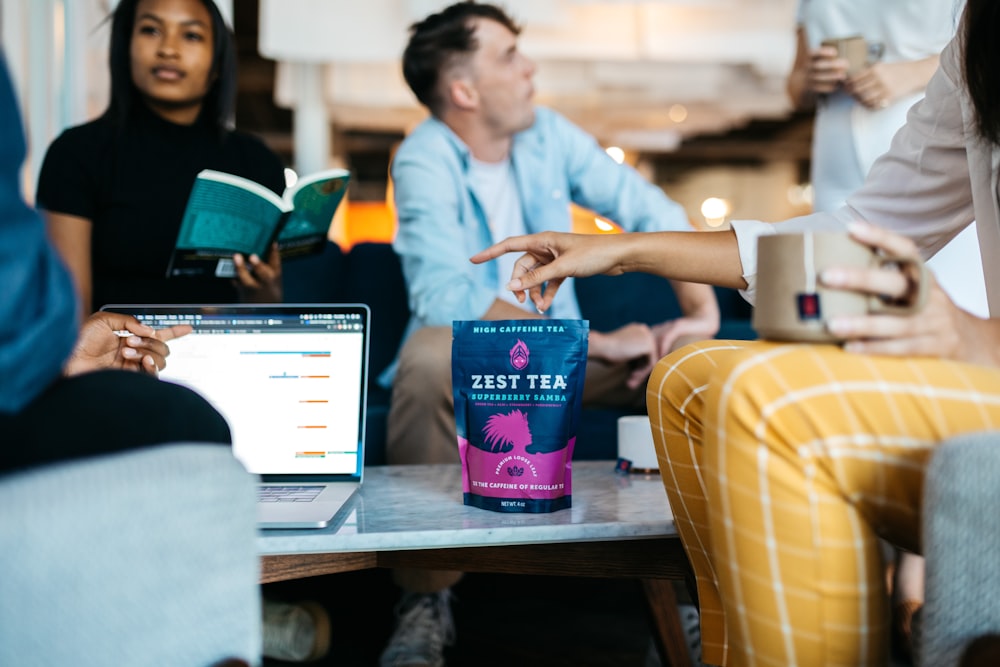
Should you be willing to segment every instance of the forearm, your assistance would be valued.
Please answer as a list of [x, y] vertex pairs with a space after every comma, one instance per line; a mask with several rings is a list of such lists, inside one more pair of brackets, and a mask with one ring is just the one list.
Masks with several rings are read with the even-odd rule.
[[717, 232], [670, 232], [622, 235], [616, 238], [616, 252], [619, 258], [620, 273], [629, 272], [642, 272], [658, 275], [672, 280], [742, 289], [746, 287], [736, 237], [732, 230]]
[[924, 91], [932, 77], [938, 68], [940, 59], [938, 54], [918, 60], [896, 63], [896, 74], [900, 85], [899, 94], [906, 95]]
[[964, 322], [958, 327], [963, 339], [957, 350], [963, 357], [963, 361], [991, 367], [1000, 367], [1000, 318], [984, 319], [963, 312]]
[[529, 298], [542, 313], [548, 309], [566, 277], [580, 277], [600, 274], [614, 276], [629, 272], [643, 272], [675, 280], [743, 289], [747, 288], [736, 234], [731, 231], [719, 232], [649, 232], [599, 236], [550, 232], [507, 238], [472, 256], [469, 260], [474, 264], [481, 264], [507, 253], [524, 253], [515, 264], [514, 272], [508, 286], [522, 302]]
[[809, 110], [815, 106], [816, 96], [808, 87], [808, 74], [804, 71], [794, 70], [789, 75], [786, 81], [786, 91], [793, 109], [800, 111]]
[[793, 108], [797, 110], [804, 110], [814, 107], [816, 96], [809, 84], [809, 71], [810, 59], [805, 31], [800, 27], [797, 32], [797, 50], [792, 69], [786, 80], [786, 91]]
[[710, 285], [672, 280], [670, 281], [684, 317], [712, 319], [719, 320], [719, 309], [714, 290]]
[[50, 241], [71, 273], [81, 306], [80, 313], [81, 323], [89, 316], [92, 310], [92, 275], [91, 250], [93, 225], [91, 220], [77, 216], [59, 213], [45, 212], [46, 229]]
[[609, 360], [612, 356], [612, 347], [614, 343], [613, 339], [608, 334], [594, 330], [590, 330], [588, 337], [588, 344], [587, 355], [589, 359]]

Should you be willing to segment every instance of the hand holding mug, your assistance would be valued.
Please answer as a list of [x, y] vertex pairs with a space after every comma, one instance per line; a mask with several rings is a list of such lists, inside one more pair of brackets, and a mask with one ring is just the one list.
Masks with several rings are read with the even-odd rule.
[[[883, 109], [903, 95], [895, 89], [894, 79], [907, 79], [899, 69], [901, 63], [892, 63], [888, 64], [880, 62], [884, 53], [884, 45], [880, 42], [871, 42], [858, 35], [848, 37], [825, 39], [817, 53], [836, 53], [837, 58], [829, 65], [838, 64], [842, 67], [838, 72], [841, 76], [838, 82], [843, 84], [848, 92], [865, 106], [871, 109]], [[832, 92], [831, 88], [821, 92]], [[905, 85], [911, 86], [908, 80]]]
[[763, 236], [758, 239], [757, 300], [753, 315], [753, 326], [763, 338], [781, 341], [814, 342], [840, 342], [857, 337], [837, 328], [844, 322], [886, 317], [899, 319], [916, 314], [924, 307], [929, 283], [928, 274], [916, 250], [908, 240], [896, 237], [909, 245], [900, 252], [867, 243], [864, 239], [837, 232], [805, 232]]
[[[924, 268], [915, 245], [910, 239], [868, 224], [851, 222], [848, 226], [849, 238], [877, 256], [890, 259], [873, 266], [858, 264], [851, 266], [841, 261], [829, 265], [817, 274], [817, 283], [824, 290], [856, 294], [867, 304], [873, 304], [872, 298], [886, 303], [893, 310], [827, 313], [823, 321], [830, 341], [841, 341], [848, 352], [897, 356], [920, 356], [941, 358], [1000, 367], [1000, 327], [994, 321], [981, 319], [958, 308], [937, 283], [932, 274]], [[758, 256], [758, 309], [766, 298], [760, 291], [761, 266]], [[761, 315], [755, 309], [754, 322], [755, 328]]]
[[810, 59], [806, 83], [807, 89], [813, 93], [823, 95], [835, 92], [847, 80], [848, 61], [841, 56], [836, 45], [825, 43], [819, 47], [809, 52]]
[[821, 46], [835, 49], [838, 58], [846, 62], [846, 75], [851, 76], [855, 75], [880, 57], [881, 53], [873, 53], [872, 47], [866, 39], [859, 35], [846, 37], [825, 39], [821, 42]]
[[[907, 315], [842, 316], [830, 321], [831, 332], [846, 341], [845, 349], [851, 352], [897, 356], [921, 356], [942, 358], [988, 365], [1000, 365], [1000, 360], [994, 358], [999, 331], [991, 320], [983, 320], [958, 308], [937, 283], [932, 273], [924, 271], [921, 279], [927, 282], [919, 291], [925, 301], [924, 306]], [[822, 276], [823, 283], [831, 288], [857, 290], [873, 294], [887, 294], [896, 300], [913, 293], [914, 288], [911, 276], [889, 271], [870, 272], [851, 270], [832, 270]], [[850, 237], [883, 253], [906, 257], [917, 257], [917, 248], [911, 240], [871, 225], [856, 223], [849, 226]]]

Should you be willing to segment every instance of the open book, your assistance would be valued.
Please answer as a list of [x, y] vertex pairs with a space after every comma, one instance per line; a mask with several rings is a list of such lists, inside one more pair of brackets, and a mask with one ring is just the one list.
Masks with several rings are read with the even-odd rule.
[[237, 274], [231, 257], [237, 252], [246, 256], [256, 254], [266, 261], [270, 245], [276, 240], [283, 259], [318, 252], [323, 249], [335, 211], [344, 197], [350, 177], [349, 171], [333, 169], [302, 177], [280, 197], [267, 188], [253, 181], [227, 173], [206, 169], [199, 173], [191, 192], [168, 268], [166, 276], [212, 276], [231, 279]]

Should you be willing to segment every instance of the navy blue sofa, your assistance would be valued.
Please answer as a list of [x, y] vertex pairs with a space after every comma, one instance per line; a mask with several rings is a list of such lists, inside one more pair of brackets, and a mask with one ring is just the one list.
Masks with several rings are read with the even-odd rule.
[[[405, 285], [398, 257], [388, 243], [360, 243], [344, 253], [337, 244], [329, 242], [322, 254], [287, 262], [284, 268], [284, 298], [290, 302], [329, 302], [366, 303], [371, 309], [370, 368], [365, 465], [385, 465], [386, 420], [391, 393], [377, 384], [377, 376], [395, 358], [409, 315]], [[577, 280], [576, 289], [582, 313], [595, 330], [608, 331], [632, 322], [657, 323], [676, 317], [681, 311], [666, 280], [645, 274], [627, 274], [619, 277], [599, 276]], [[615, 459], [617, 451], [617, 419], [629, 412], [615, 409], [591, 408], [583, 410], [574, 456], [578, 460]], [[756, 337], [750, 326], [750, 308], [735, 290], [716, 288], [722, 314], [722, 326], [718, 338], [751, 339]]]

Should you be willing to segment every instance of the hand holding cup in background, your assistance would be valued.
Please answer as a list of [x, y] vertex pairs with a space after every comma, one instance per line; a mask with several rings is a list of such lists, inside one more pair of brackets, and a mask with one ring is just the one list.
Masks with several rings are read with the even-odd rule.
[[[919, 258], [880, 255], [875, 250], [852, 239], [846, 233], [828, 232], [806, 232], [763, 236], [758, 239], [756, 303], [752, 319], [753, 327], [762, 338], [779, 341], [808, 342], [839, 342], [843, 339], [833, 334], [827, 327], [828, 322], [837, 317], [884, 313], [906, 315], [919, 311], [926, 303], [927, 281], [925, 265]], [[891, 302], [877, 296], [861, 292], [825, 287], [820, 280], [821, 273], [830, 267], [883, 267], [897, 265], [902, 271], [916, 274], [915, 288], [910, 298], [904, 303]]]
[[822, 46], [836, 48], [838, 57], [848, 62], [847, 76], [853, 76], [881, 59], [884, 51], [884, 45], [880, 42], [870, 42], [860, 35], [826, 39], [821, 42]]

